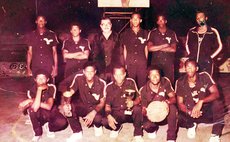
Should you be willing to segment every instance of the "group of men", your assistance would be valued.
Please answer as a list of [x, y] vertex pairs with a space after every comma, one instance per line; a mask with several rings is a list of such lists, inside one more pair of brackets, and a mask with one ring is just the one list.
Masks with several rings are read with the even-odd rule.
[[[212, 73], [212, 60], [221, 51], [222, 47], [219, 35], [216, 29], [207, 26], [206, 22], [207, 18], [204, 12], [198, 12], [196, 16], [199, 26], [190, 30], [187, 37], [186, 48], [190, 59], [185, 62], [185, 68], [186, 74], [177, 80], [174, 91], [172, 84], [174, 84], [174, 55], [178, 41], [175, 33], [166, 26], [167, 21], [164, 15], [157, 16], [157, 28], [149, 32], [139, 27], [142, 21], [140, 13], [133, 12], [130, 21], [130, 28], [124, 31], [120, 36], [112, 30], [112, 24], [110, 18], [102, 18], [100, 25], [102, 31], [95, 39], [94, 45], [91, 49], [89, 42], [80, 36], [81, 31], [81, 27], [79, 23], [75, 23], [71, 24], [70, 29], [71, 37], [63, 42], [63, 47], [62, 49], [64, 61], [66, 62], [64, 79], [59, 85], [58, 90], [62, 92], [63, 96], [61, 105], [63, 110], [62, 115], [54, 106], [56, 87], [48, 83], [49, 78], [57, 76], [57, 54], [56, 47], [58, 43], [56, 36], [53, 32], [45, 28], [46, 20], [44, 16], [38, 16], [36, 21], [38, 29], [30, 34], [28, 42], [29, 45], [27, 63], [28, 75], [33, 75], [36, 83], [33, 91], [31, 91], [32, 96], [19, 104], [20, 108], [25, 109], [26, 108], [31, 120], [35, 134], [33, 141], [40, 141], [42, 133], [42, 126], [45, 124], [48, 136], [53, 137], [53, 132], [65, 129], [68, 121], [73, 133], [67, 140], [67, 142], [74, 142], [82, 138], [82, 128], [79, 117], [82, 117], [85, 125], [89, 127], [93, 126], [95, 131], [95, 136], [99, 136], [103, 135], [103, 131], [102, 126], [110, 130], [110, 138], [116, 138], [124, 122], [132, 122], [134, 127], [134, 136], [133, 141], [142, 142], [143, 130], [147, 132], [149, 138], [155, 139], [159, 124], [150, 120], [149, 112], [148, 108], [152, 101], [160, 101], [168, 106], [168, 114], [165, 119], [168, 124], [167, 141], [170, 142], [176, 141], [178, 128], [180, 126], [188, 128], [187, 138], [195, 138], [197, 124], [206, 120], [212, 120], [213, 126], [210, 142], [220, 141], [220, 136], [224, 125], [219, 123], [222, 119], [224, 103], [219, 100], [219, 93], [217, 87], [210, 74]], [[147, 67], [148, 53], [152, 51], [152, 58], [151, 65]], [[208, 71], [198, 73], [199, 66], [201, 71]], [[215, 48], [214, 45], [219, 47], [212, 53]], [[92, 61], [88, 61], [90, 57]]]

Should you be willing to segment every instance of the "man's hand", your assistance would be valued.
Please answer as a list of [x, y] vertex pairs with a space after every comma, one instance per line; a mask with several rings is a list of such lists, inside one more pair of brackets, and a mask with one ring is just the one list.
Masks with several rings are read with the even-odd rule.
[[85, 125], [89, 127], [92, 123], [95, 117], [97, 112], [94, 110], [93, 110], [90, 112], [83, 118]]
[[52, 73], [51, 74], [52, 78], [56, 77], [58, 73], [58, 67], [53, 66], [52, 69]]
[[27, 76], [32, 76], [32, 70], [29, 68], [27, 68]]
[[31, 106], [32, 102], [33, 104], [33, 100], [32, 99], [28, 99], [26, 100], [25, 100], [19, 103], [18, 108], [22, 111], [28, 107]]
[[144, 117], [145, 115], [146, 117], [147, 113], [146, 107], [142, 107], [142, 113]]
[[112, 115], [108, 115], [107, 117], [109, 126], [114, 130], [117, 128], [115, 124], [119, 124], [118, 123]]
[[66, 103], [66, 104], [63, 105], [64, 116], [65, 115], [67, 117], [71, 117], [72, 115], [71, 108], [71, 104]]
[[46, 84], [44, 85], [39, 85], [37, 89], [38, 91], [42, 91], [47, 89], [48, 87]]
[[200, 118], [198, 117], [202, 116], [202, 111], [200, 111], [203, 105], [203, 100], [199, 100], [195, 106], [193, 108], [191, 113], [191, 117], [196, 118]]
[[63, 96], [68, 98], [72, 96], [72, 93], [69, 91], [65, 91], [63, 94]]

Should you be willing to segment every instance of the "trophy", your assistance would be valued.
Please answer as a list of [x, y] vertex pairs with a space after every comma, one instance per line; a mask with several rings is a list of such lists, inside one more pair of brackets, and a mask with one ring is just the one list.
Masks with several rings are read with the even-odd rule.
[[127, 115], [132, 115], [132, 109], [131, 109], [133, 106], [133, 101], [132, 100], [134, 99], [136, 91], [132, 89], [126, 89], [125, 92], [124, 96], [125, 94], [127, 108], [124, 113]]

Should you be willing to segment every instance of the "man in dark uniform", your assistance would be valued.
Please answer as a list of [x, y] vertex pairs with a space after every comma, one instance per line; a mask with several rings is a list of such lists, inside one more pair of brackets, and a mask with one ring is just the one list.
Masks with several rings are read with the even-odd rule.
[[179, 116], [179, 124], [184, 127], [188, 128], [187, 134], [188, 138], [195, 138], [196, 133], [196, 129], [197, 123], [210, 123], [214, 123], [212, 130], [212, 134], [208, 142], [219, 142], [223, 127], [224, 127], [223, 120], [224, 109], [223, 104], [219, 97], [219, 92], [215, 83], [211, 77], [207, 72], [197, 72], [198, 68], [196, 61], [193, 59], [188, 59], [185, 63], [185, 68], [186, 74], [177, 80], [175, 89], [176, 91], [178, 106], [180, 111]]
[[[82, 129], [81, 125], [79, 121], [79, 117], [83, 117], [84, 122], [86, 126], [90, 127], [90, 126], [94, 125], [95, 135], [96, 136], [101, 136], [103, 133], [101, 125], [102, 115], [102, 110], [104, 107], [105, 98], [104, 94], [104, 90], [106, 85], [105, 81], [96, 76], [95, 77], [96, 72], [96, 68], [94, 64], [92, 62], [88, 62], [84, 65], [83, 70], [83, 74], [76, 74], [70, 86], [69, 87], [68, 82], [64, 81], [60, 83], [60, 91], [62, 91], [66, 101], [63, 107], [65, 115], [66, 115], [72, 130], [73, 130], [73, 134], [67, 139], [67, 142], [74, 142], [82, 138]], [[78, 98], [73, 99], [74, 96]], [[72, 98], [70, 97], [73, 96]]]
[[206, 12], [200, 11], [199, 10], [196, 14], [196, 20], [199, 26], [194, 27], [190, 29], [187, 35], [186, 44], [186, 51], [190, 58], [194, 58], [199, 65], [199, 67], [200, 71], [204, 71], [208, 72], [212, 77], [213, 74], [213, 59], [221, 52], [222, 48], [222, 44], [219, 33], [218, 32], [215, 28], [208, 26], [206, 22], [207, 22], [208, 18], [205, 13]]
[[85, 39], [80, 36], [81, 30], [80, 24], [78, 23], [72, 23], [70, 27], [71, 38], [68, 39], [63, 42], [63, 46], [62, 48], [64, 60], [66, 62], [65, 71], [65, 78], [66, 78], [71, 75], [75, 74], [83, 69], [84, 64], [88, 61], [89, 54], [90, 50], [89, 42]]
[[46, 25], [47, 22], [44, 16], [38, 16], [35, 22], [37, 25], [37, 29], [31, 33], [27, 36], [26, 41], [28, 45], [27, 58], [27, 72], [28, 76], [33, 76], [31, 75], [37, 71], [35, 70], [44, 69], [52, 76], [53, 79], [56, 75], [57, 77], [58, 69], [57, 48], [58, 41], [56, 35], [53, 31], [46, 29], [45, 25]]
[[[116, 65], [113, 70], [114, 81], [113, 81], [106, 86], [106, 97], [105, 108], [106, 118], [104, 118], [102, 122], [103, 124], [106, 128], [111, 130], [110, 135], [111, 138], [115, 138], [119, 135], [118, 134], [122, 127], [122, 124], [126, 122], [132, 122], [134, 126], [134, 138], [133, 140], [137, 142], [141, 142], [143, 141], [142, 136], [143, 136], [142, 125], [142, 119], [140, 103], [140, 99], [135, 81], [134, 80], [130, 78], [126, 78], [126, 72], [124, 67], [120, 65]], [[132, 90], [134, 96], [126, 96], [129, 92], [129, 90]]]
[[42, 135], [42, 126], [44, 125], [47, 132], [47, 136], [52, 138], [55, 136], [53, 132], [58, 131], [65, 129], [68, 125], [66, 118], [58, 111], [57, 107], [54, 106], [54, 102], [56, 93], [56, 89], [55, 85], [46, 83], [49, 81], [49, 74], [47, 71], [43, 70], [39, 69], [41, 70], [38, 70], [33, 74], [35, 78], [36, 85], [34, 85], [29, 91], [31, 92], [28, 95], [29, 98], [23, 101], [19, 104], [19, 108], [22, 109], [27, 109], [33, 128], [35, 135], [32, 140], [34, 142], [38, 142]]
[[167, 117], [168, 126], [167, 137], [167, 141], [170, 142], [174, 142], [176, 141], [177, 131], [177, 109], [175, 105], [176, 101], [175, 94], [170, 81], [167, 77], [162, 77], [160, 68], [157, 66], [150, 66], [148, 69], [148, 76], [149, 80], [139, 91], [141, 95], [142, 112], [144, 116], [143, 123], [143, 129], [147, 131], [148, 133], [148, 137], [154, 139], [156, 136], [156, 132], [158, 129], [158, 124], [150, 121], [147, 117], [147, 113], [146, 109], [151, 102], [156, 101], [161, 101], [168, 104], [169, 108], [169, 113]]
[[173, 83], [174, 85], [174, 62], [175, 58], [176, 46], [178, 41], [175, 32], [168, 28], [167, 29], [166, 23], [167, 25], [167, 20], [165, 16], [163, 15], [158, 15], [157, 18], [157, 22], [158, 28], [154, 29], [149, 33], [148, 45], [148, 49], [151, 53], [152, 51], [152, 56], [151, 65], [158, 65], [163, 69], [164, 75], [165, 76], [169, 78], [172, 84]]
[[148, 32], [145, 30], [141, 29], [140, 24], [142, 22], [141, 15], [138, 13], [133, 13], [130, 20], [130, 24], [131, 28], [127, 29], [126, 31], [121, 34], [120, 41], [124, 49], [123, 56], [124, 54], [124, 61], [127, 69], [128, 77], [132, 78], [136, 81], [139, 88], [143, 86], [146, 82], [146, 72], [147, 64], [148, 50], [146, 45], [147, 41]]
[[107, 17], [103, 17], [101, 20], [100, 26], [101, 28], [101, 33], [96, 37], [96, 41], [95, 45], [97, 45], [92, 49], [93, 55], [93, 60], [97, 62], [97, 65], [100, 76], [102, 78], [107, 82], [109, 83], [110, 82], [112, 77], [112, 73], [113, 65], [121, 63], [121, 53], [122, 53], [118, 39], [118, 35], [116, 32], [112, 31], [112, 25], [111, 20]]

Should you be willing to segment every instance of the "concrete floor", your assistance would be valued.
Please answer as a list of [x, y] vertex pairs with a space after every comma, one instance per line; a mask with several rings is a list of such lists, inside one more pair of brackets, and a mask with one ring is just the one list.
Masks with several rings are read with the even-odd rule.
[[[0, 142], [30, 142], [33, 135], [32, 126], [24, 123], [29, 118], [23, 115], [17, 108], [18, 103], [26, 98], [26, 91], [29, 87], [27, 78], [0, 78]], [[100, 137], [95, 137], [93, 128], [89, 128], [83, 127], [83, 139], [79, 142], [109, 142], [107, 141], [116, 142], [128, 142], [132, 140], [132, 136], [133, 130], [132, 124], [126, 123], [120, 133], [118, 138], [114, 139], [110, 139], [108, 130], [104, 129], [104, 135]], [[177, 142], [207, 142], [211, 132], [211, 125], [207, 125], [199, 124], [197, 130], [197, 137], [192, 140], [188, 139], [186, 135], [187, 130], [183, 128], [179, 128]], [[218, 83], [225, 99], [225, 107], [230, 106], [230, 74], [225, 74], [218, 77]], [[47, 138], [44, 132], [41, 142], [64, 142], [66, 138], [73, 134], [69, 126], [68, 128], [62, 131], [54, 133], [56, 134], [55, 138]], [[160, 127], [157, 133], [157, 138], [153, 140], [148, 139], [146, 134], [144, 137], [145, 142], [162, 142], [166, 141], [167, 124]], [[230, 142], [230, 123], [225, 125], [221, 138], [222, 142]]]

